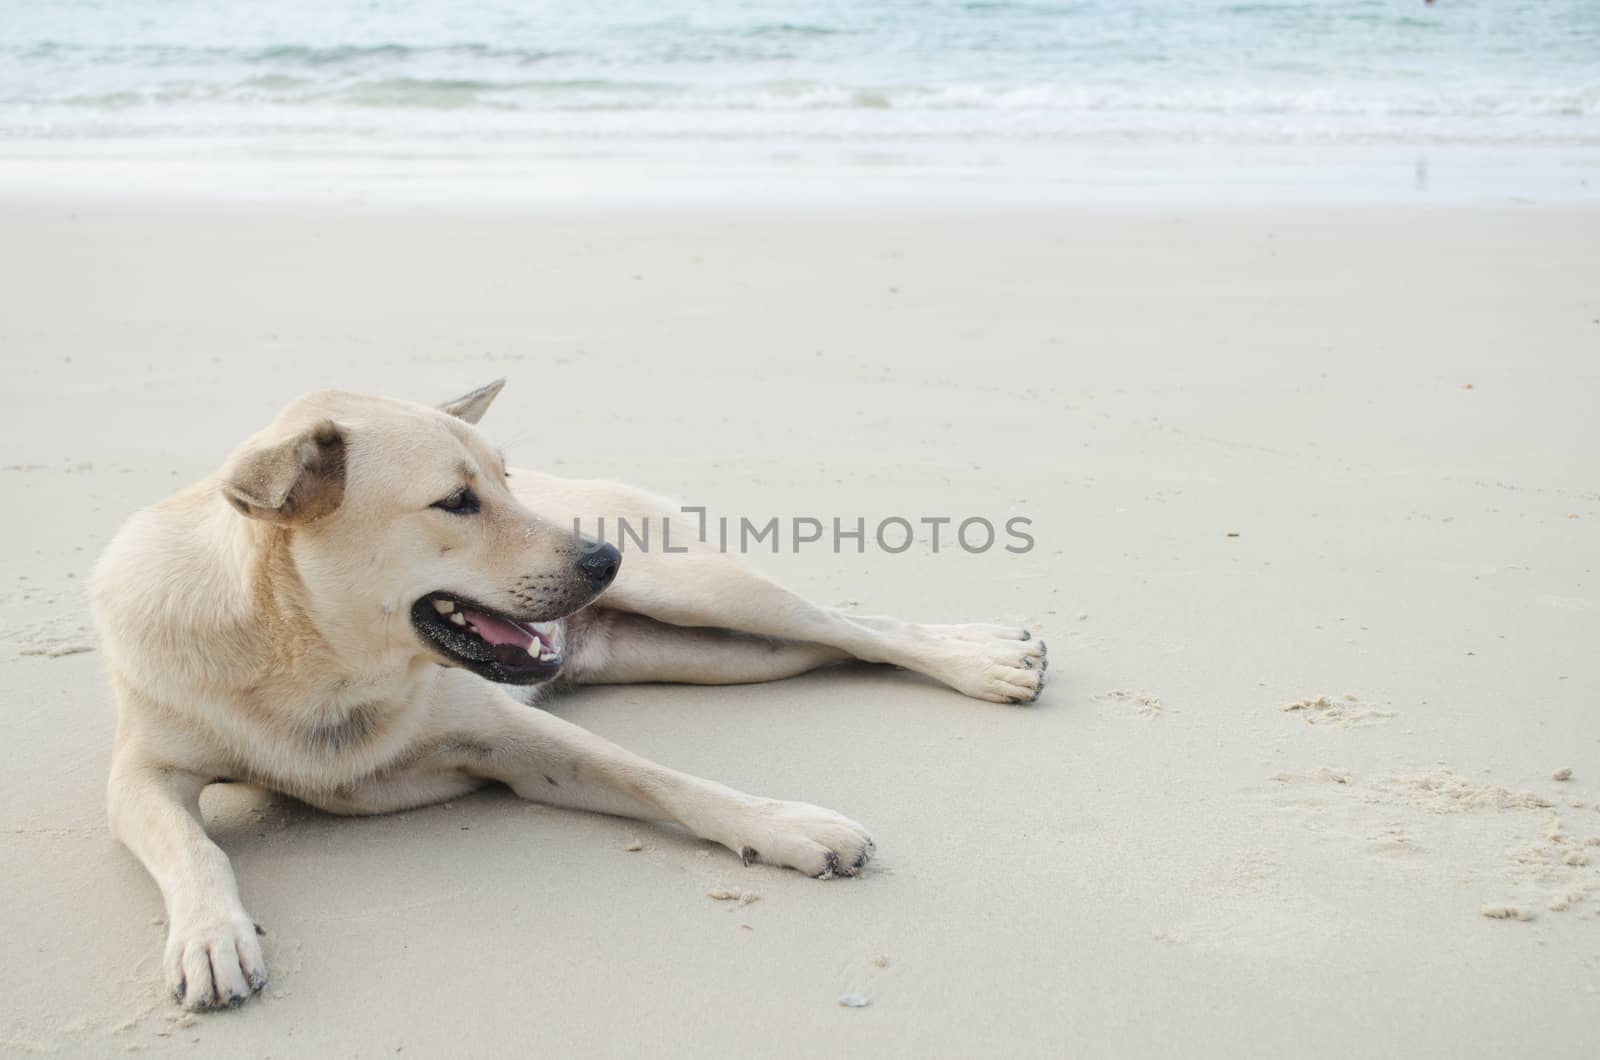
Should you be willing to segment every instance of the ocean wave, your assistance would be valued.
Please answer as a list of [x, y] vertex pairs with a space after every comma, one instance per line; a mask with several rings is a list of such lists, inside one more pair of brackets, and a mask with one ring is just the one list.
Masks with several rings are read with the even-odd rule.
[[104, 63], [141, 67], [155, 72], [170, 67], [210, 67], [234, 65], [301, 66], [312, 69], [357, 65], [400, 64], [417, 60], [490, 61], [529, 65], [574, 54], [569, 50], [507, 46], [473, 42], [427, 45], [397, 43], [309, 45], [291, 44], [251, 47], [161, 43], [95, 44], [46, 40], [12, 49], [9, 58], [20, 64], [58, 63], [65, 71]]
[[1503, 117], [1516, 115], [1585, 118], [1600, 117], [1600, 83], [1564, 88], [1442, 90], [1418, 87], [1298, 89], [1165, 86], [1115, 87], [1061, 84], [852, 85], [809, 81], [769, 81], [730, 85], [690, 85], [661, 81], [592, 79], [488, 79], [391, 76], [332, 79], [267, 73], [223, 85], [208, 80], [155, 82], [133, 90], [0, 97], [0, 105], [44, 104], [72, 107], [119, 108], [179, 103], [249, 102], [288, 106], [305, 104], [408, 108], [489, 107], [500, 110], [768, 110], [1033, 111], [1062, 113], [1124, 113], [1445, 117]]
[[684, 32], [610, 43], [615, 55], [600, 41], [575, 42], [573, 46], [559, 47], [465, 41], [433, 44], [395, 42], [318, 44], [286, 43], [247, 47], [160, 42], [91, 44], [50, 40], [0, 50], [0, 62], [68, 74], [107, 65], [157, 72], [175, 68], [218, 69], [251, 67], [298, 68], [336, 75], [343, 69], [363, 69], [447, 66], [460, 70], [485, 65], [497, 69], [512, 69], [565, 60], [605, 67], [625, 58], [630, 62], [712, 70], [725, 63], [788, 61], [800, 56], [795, 47], [839, 36], [846, 31], [828, 26], [794, 23], [774, 23], [727, 31], [698, 33]]
[[387, 43], [372, 45], [340, 45], [332, 46], [284, 45], [243, 51], [238, 57], [246, 63], [297, 64], [315, 68], [354, 64], [391, 63], [406, 60], [437, 58], [472, 61], [508, 61], [515, 64], [530, 65], [562, 57], [566, 53], [558, 50], [497, 46], [481, 43], [466, 43], [424, 46]]
[[793, 23], [760, 24], [743, 31], [744, 36], [755, 38], [776, 37], [794, 37], [805, 38], [838, 36], [848, 31], [841, 28], [811, 24]]

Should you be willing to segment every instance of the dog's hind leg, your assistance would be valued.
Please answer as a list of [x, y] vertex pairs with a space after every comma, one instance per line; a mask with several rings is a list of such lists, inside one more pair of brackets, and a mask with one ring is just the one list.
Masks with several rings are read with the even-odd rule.
[[1042, 689], [1047, 661], [1045, 644], [1023, 628], [982, 624], [955, 626], [918, 625], [893, 618], [854, 616], [813, 604], [755, 572], [734, 556], [704, 550], [681, 554], [626, 553], [619, 579], [601, 600], [603, 607], [634, 612], [675, 626], [710, 627], [829, 647], [866, 662], [894, 664], [924, 674], [975, 698], [1011, 703], [1035, 701]]
[[[644, 491], [614, 483], [568, 480], [517, 469], [512, 480], [519, 499], [559, 526], [598, 527], [600, 516], [615, 530], [624, 556], [618, 578], [599, 601], [602, 608], [633, 612], [674, 626], [714, 628], [827, 647], [864, 661], [902, 666], [936, 679], [970, 696], [998, 702], [1033, 702], [1042, 690], [1046, 647], [1026, 629], [995, 625], [925, 626], [885, 617], [863, 618], [816, 606], [757, 573], [738, 556], [717, 550], [692, 529], [693, 523], [672, 522], [674, 544], [669, 544], [666, 524], [688, 510]], [[619, 524], [624, 520], [635, 528], [655, 522], [655, 546], [629, 547]]]
[[566, 672], [578, 684], [604, 684], [662, 682], [715, 685], [766, 682], [794, 676], [818, 667], [851, 658], [844, 650], [817, 643], [776, 639], [716, 628], [692, 628], [672, 625], [638, 614], [595, 607], [588, 615], [569, 655]]

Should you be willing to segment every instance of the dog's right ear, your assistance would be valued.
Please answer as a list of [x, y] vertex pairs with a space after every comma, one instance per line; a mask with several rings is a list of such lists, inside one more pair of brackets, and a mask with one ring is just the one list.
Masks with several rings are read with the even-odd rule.
[[233, 460], [223, 475], [223, 492], [229, 503], [244, 515], [281, 525], [304, 524], [336, 510], [342, 501], [345, 487], [345, 440], [343, 430], [331, 420], [325, 420], [295, 436], [275, 444], [247, 449]]
[[462, 396], [439, 406], [440, 410], [470, 424], [477, 424], [506, 383], [505, 378], [500, 378]]

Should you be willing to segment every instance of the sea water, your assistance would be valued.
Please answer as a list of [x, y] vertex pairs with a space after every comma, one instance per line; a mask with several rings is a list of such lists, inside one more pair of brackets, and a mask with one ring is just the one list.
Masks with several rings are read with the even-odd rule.
[[1097, 158], [1180, 159], [1188, 146], [1217, 161], [1279, 156], [1278, 149], [1378, 148], [1362, 158], [1489, 157], [1506, 146], [1585, 189], [1590, 169], [1568, 165], [1600, 148], [1600, 0], [1058, 0], [888, 0], [845, 2], [686, 0], [387, 2], [383, 0], [0, 0], [0, 159], [142, 154], [159, 159], [301, 157], [546, 160], [618, 157], [679, 164], [827, 165], [1001, 177], [1092, 170]]

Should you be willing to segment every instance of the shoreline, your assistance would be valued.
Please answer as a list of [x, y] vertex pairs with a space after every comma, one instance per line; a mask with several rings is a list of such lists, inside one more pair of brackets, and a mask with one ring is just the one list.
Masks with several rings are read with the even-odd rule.
[[1600, 145], [1363, 144], [1359, 145], [910, 142], [644, 141], [483, 144], [469, 142], [442, 148], [435, 143], [133, 139], [120, 141], [22, 140], [0, 143], [0, 193], [13, 198], [70, 197], [262, 203], [419, 206], [480, 211], [569, 209], [589, 212], [655, 210], [881, 212], [908, 208], [976, 210], [1089, 207], [1116, 210], [1243, 206], [1369, 206], [1600, 205]]

